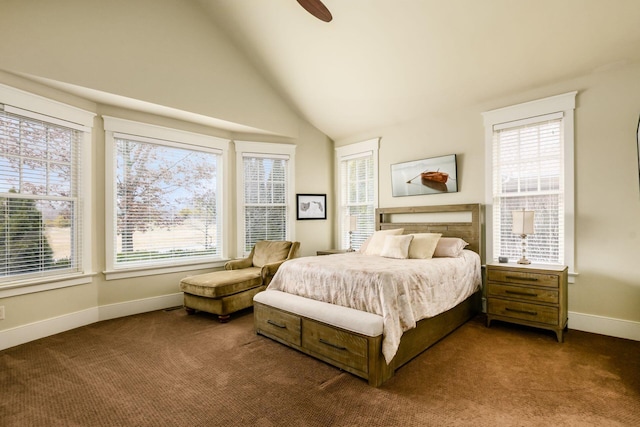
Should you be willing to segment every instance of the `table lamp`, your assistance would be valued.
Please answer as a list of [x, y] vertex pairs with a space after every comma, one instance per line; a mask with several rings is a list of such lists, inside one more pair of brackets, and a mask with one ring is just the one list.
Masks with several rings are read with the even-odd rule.
[[516, 262], [519, 264], [532, 264], [526, 257], [526, 236], [534, 233], [534, 211], [522, 209], [523, 210], [512, 211], [512, 220], [513, 218], [512, 232], [521, 236], [522, 240], [522, 257]]
[[349, 252], [353, 252], [355, 251], [352, 246], [352, 236], [353, 232], [357, 230], [357, 216], [353, 215], [347, 215], [346, 219], [348, 223], [349, 237], [349, 247], [347, 251]]

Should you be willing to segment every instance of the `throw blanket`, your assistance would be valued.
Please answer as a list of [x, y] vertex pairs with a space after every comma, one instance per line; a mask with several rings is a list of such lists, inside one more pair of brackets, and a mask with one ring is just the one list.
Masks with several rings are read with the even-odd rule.
[[382, 352], [388, 364], [396, 354], [403, 332], [415, 327], [417, 321], [442, 313], [457, 305], [481, 287], [480, 257], [472, 251], [464, 250], [462, 256], [457, 258], [410, 259], [395, 259], [352, 253], [298, 258], [287, 261], [281, 265], [268, 288], [380, 315], [383, 319], [383, 339]]

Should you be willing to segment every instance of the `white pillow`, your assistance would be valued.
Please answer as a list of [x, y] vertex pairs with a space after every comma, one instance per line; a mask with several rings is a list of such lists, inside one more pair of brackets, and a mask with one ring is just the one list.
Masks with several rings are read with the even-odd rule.
[[391, 236], [386, 236], [384, 245], [382, 250], [380, 254], [383, 257], [400, 259], [404, 259], [408, 258], [409, 248], [410, 244], [413, 239], [413, 235], [389, 235]]
[[433, 257], [458, 257], [462, 254], [462, 250], [469, 244], [462, 239], [458, 238], [446, 237], [442, 237], [438, 242]]
[[414, 259], [428, 259], [432, 258], [437, 245], [442, 235], [441, 233], [416, 233], [414, 234], [409, 248], [408, 257]]
[[359, 253], [365, 254], [367, 248], [372, 238], [370, 235], [360, 247], [358, 250]]
[[390, 235], [401, 235], [404, 231], [403, 227], [398, 229], [380, 230], [375, 232], [371, 237], [371, 239], [364, 252], [365, 255], [380, 255], [383, 248], [385, 242], [385, 238]]

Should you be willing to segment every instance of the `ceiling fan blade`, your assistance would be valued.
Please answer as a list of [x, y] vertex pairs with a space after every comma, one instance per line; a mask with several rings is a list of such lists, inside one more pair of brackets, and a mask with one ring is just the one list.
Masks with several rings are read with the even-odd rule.
[[325, 5], [319, 0], [297, 0], [300, 5], [311, 14], [317, 18], [325, 22], [329, 22], [333, 19], [331, 13]]

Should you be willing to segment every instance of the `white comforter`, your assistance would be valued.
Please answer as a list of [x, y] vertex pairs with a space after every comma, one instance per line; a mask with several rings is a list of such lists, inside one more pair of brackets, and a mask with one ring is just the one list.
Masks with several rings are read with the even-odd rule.
[[415, 327], [417, 321], [437, 315], [457, 305], [481, 287], [480, 257], [472, 251], [465, 250], [460, 258], [409, 259], [401, 260], [353, 253], [299, 258], [287, 261], [281, 265], [268, 288], [377, 314], [383, 317], [383, 339], [382, 352], [388, 364], [395, 356], [403, 332]]

